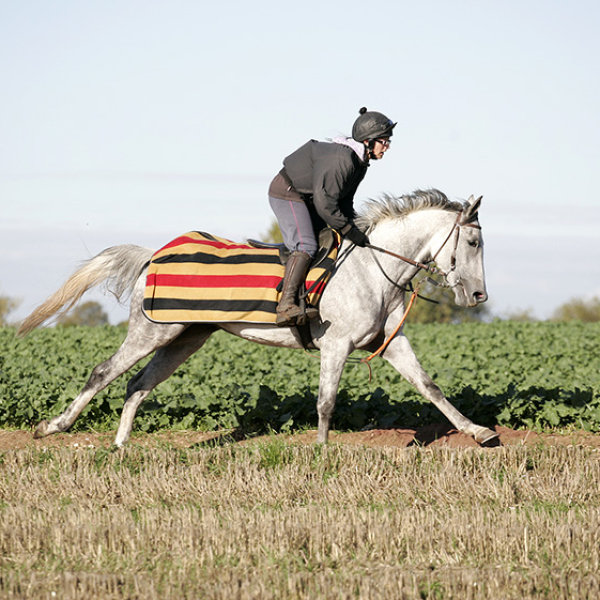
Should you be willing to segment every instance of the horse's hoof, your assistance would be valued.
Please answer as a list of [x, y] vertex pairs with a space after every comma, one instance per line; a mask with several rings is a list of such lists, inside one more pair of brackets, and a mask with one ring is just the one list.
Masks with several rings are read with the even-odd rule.
[[474, 437], [477, 442], [482, 446], [495, 446], [500, 445], [499, 438], [500, 434], [492, 430], [482, 427], [478, 431]]
[[48, 431], [49, 422], [46, 420], [42, 420], [37, 426], [35, 430], [33, 435], [34, 439], [39, 439], [47, 436], [48, 434], [47, 429]]

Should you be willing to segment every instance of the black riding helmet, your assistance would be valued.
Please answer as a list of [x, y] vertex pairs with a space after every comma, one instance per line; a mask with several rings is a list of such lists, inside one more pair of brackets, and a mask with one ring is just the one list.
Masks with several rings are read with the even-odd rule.
[[360, 115], [354, 123], [352, 130], [352, 138], [359, 142], [370, 140], [380, 137], [390, 138], [393, 134], [393, 129], [397, 123], [392, 122], [390, 119], [381, 113], [374, 111], [367, 111], [367, 107], [362, 107], [359, 111]]

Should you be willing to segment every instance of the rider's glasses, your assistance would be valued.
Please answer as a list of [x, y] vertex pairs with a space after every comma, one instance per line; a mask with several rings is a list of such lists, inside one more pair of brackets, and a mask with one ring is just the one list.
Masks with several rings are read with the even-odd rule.
[[392, 140], [386, 139], [376, 139], [373, 141], [375, 141], [379, 143], [384, 147], [386, 148], [390, 147], [391, 141]]

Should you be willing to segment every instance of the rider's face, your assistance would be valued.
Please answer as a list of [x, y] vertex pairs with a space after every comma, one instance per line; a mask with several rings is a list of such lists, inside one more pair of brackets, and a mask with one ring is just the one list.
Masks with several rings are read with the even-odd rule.
[[389, 138], [378, 138], [374, 140], [373, 148], [371, 152], [371, 157], [378, 160], [382, 159], [385, 153], [389, 148], [391, 142]]

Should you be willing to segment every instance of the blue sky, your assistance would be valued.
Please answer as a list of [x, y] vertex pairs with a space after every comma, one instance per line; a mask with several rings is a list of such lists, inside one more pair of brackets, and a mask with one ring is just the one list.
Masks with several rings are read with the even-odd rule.
[[[393, 146], [381, 163], [374, 164], [356, 196], [357, 204], [385, 192], [400, 194], [434, 186], [455, 200], [483, 194], [481, 217], [486, 245], [486, 270], [492, 311], [499, 315], [528, 308], [543, 319], [569, 298], [600, 296], [600, 184], [600, 69], [600, 3], [590, 1], [422, 2], [305, 1], [301, 3], [224, 1], [219, 3], [181, 1], [8, 1], [0, 5], [0, 192], [2, 215], [0, 222], [0, 293], [23, 300], [14, 318], [23, 317], [61, 284], [78, 262], [113, 244], [134, 243], [157, 248], [184, 231], [200, 229], [240, 241], [267, 231], [272, 219], [265, 193], [284, 156], [311, 137], [322, 139], [349, 132], [361, 106], [383, 112], [398, 122]], [[113, 323], [127, 315], [108, 298], [93, 294], [109, 308]]]

